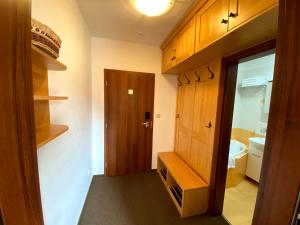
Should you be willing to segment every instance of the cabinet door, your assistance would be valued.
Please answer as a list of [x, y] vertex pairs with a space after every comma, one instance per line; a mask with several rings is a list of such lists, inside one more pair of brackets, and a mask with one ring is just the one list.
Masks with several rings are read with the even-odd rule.
[[222, 36], [227, 32], [228, 24], [228, 14], [229, 0], [211, 0], [197, 13], [196, 24], [196, 42], [195, 46], [196, 48], [196, 52], [206, 47], [218, 39]]
[[175, 66], [176, 60], [176, 45], [175, 41], [173, 41], [163, 50], [162, 65], [162, 71], [165, 72]]
[[[216, 122], [217, 108], [219, 89], [219, 85], [220, 71], [221, 63], [218, 61], [202, 67], [197, 70], [198, 74], [200, 74], [200, 81], [196, 87], [194, 101], [194, 110], [191, 131], [190, 161], [190, 165], [206, 182], [210, 183], [211, 170], [212, 166], [212, 162], [214, 147], [215, 126]], [[210, 72], [214, 72], [214, 77], [212, 77]]]
[[[190, 151], [191, 134], [191, 130], [193, 115], [194, 102], [195, 88], [195, 84], [185, 84], [181, 86], [180, 86], [178, 90], [178, 97], [177, 102], [178, 106], [177, 107], [177, 111], [178, 117], [176, 121], [176, 126], [175, 151], [184, 161], [189, 162], [190, 158], [189, 149]], [[184, 77], [183, 79], [180, 80], [184, 80]]]
[[266, 10], [278, 4], [278, 0], [230, 0], [229, 13], [229, 30], [230, 30], [247, 21]]
[[249, 151], [248, 156], [247, 167], [246, 171], [246, 175], [251, 178], [258, 182], [259, 182], [261, 170], [262, 162], [262, 154], [260, 154], [254, 151]]
[[196, 17], [193, 17], [190, 22], [186, 24], [186, 25], [180, 33], [178, 34], [176, 42], [176, 64], [181, 62], [183, 61], [194, 54], [195, 50], [195, 23]]

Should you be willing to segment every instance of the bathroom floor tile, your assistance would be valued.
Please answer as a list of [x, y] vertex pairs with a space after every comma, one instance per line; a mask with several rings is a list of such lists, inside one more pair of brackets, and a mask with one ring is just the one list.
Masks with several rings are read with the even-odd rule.
[[251, 225], [255, 206], [258, 188], [258, 184], [248, 179], [245, 179], [237, 186], [226, 189], [225, 194], [223, 213], [224, 217], [233, 225]]

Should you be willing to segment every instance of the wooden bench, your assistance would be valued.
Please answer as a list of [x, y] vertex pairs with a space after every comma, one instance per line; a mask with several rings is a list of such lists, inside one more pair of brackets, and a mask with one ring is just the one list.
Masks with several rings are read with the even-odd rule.
[[158, 173], [166, 187], [168, 192], [169, 193], [181, 216], [182, 217], [188, 217], [206, 213], [208, 206], [209, 185], [196, 173], [174, 152], [163, 152], [158, 154], [158, 160], [157, 169]]

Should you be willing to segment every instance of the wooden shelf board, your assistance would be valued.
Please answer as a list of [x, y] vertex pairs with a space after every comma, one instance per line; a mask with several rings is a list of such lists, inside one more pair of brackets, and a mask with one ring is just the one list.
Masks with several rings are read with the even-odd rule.
[[54, 125], [50, 124], [50, 125], [45, 126], [36, 130], [36, 140], [37, 148], [39, 148], [54, 139], [68, 130], [68, 126], [62, 125]]
[[65, 96], [48, 96], [34, 95], [34, 101], [41, 101], [56, 100], [66, 100], [69, 98]]
[[186, 190], [198, 188], [208, 187], [208, 184], [195, 172], [175, 153], [173, 152], [161, 152], [160, 154], [159, 152], [159, 157], [162, 162], [166, 167], [171, 176], [172, 176], [177, 183], [182, 189], [183, 191]]
[[48, 70], [63, 71], [67, 69], [66, 65], [65, 65], [58, 60], [52, 57], [37, 47], [33, 45], [32, 46], [32, 63], [47, 68]]

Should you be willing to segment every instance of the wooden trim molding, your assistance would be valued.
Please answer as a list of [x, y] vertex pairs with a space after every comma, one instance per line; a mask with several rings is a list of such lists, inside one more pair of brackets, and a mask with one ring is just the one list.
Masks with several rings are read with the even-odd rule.
[[213, 159], [213, 163], [211, 185], [211, 192], [210, 197], [209, 212], [214, 215], [222, 215], [224, 196], [225, 192], [227, 168], [229, 152], [229, 146], [231, 135], [233, 113], [235, 96], [237, 72], [237, 65], [239, 60], [263, 52], [274, 49], [276, 46], [276, 40], [272, 40], [267, 42], [235, 54], [223, 59], [222, 66], [222, 71], [219, 95], [218, 112], [216, 124], [215, 141], [215, 147]]
[[0, 80], [0, 136], [1, 143], [0, 166], [0, 202], [3, 219], [5, 225], [43, 225], [43, 221], [38, 174], [37, 153], [35, 138], [32, 82], [31, 65], [31, 0], [1, 0], [0, 5], [0, 66], [1, 75]]
[[261, 179], [253, 221], [253, 225], [287, 225], [291, 223], [300, 185], [300, 153], [299, 149], [300, 143], [300, 65], [300, 59], [299, 55], [300, 49], [300, 34], [299, 30], [300, 12], [300, 1], [290, 0], [279, 0], [279, 34], [276, 51], [276, 61], [270, 112], [269, 117], [268, 129], [262, 167]]

